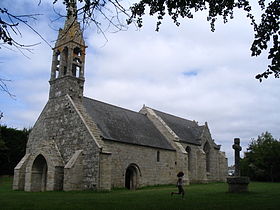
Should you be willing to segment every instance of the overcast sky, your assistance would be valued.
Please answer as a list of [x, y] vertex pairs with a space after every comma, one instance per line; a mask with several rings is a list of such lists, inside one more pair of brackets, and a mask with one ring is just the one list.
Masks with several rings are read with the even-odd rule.
[[[168, 18], [164, 21], [159, 32], [155, 32], [156, 19], [148, 17], [144, 19], [144, 27], [139, 31], [132, 25], [127, 30], [116, 33], [106, 32], [106, 38], [101, 34], [96, 32], [95, 26], [88, 27], [84, 34], [87, 47], [85, 74], [86, 79], [84, 95], [99, 100], [135, 111], [139, 111], [144, 104], [149, 107], [191, 120], [195, 120], [202, 125], [207, 121], [213, 138], [217, 144], [222, 144], [221, 150], [226, 152], [230, 166], [233, 162], [233, 152], [232, 147], [234, 137], [240, 137], [244, 152], [252, 138], [257, 138], [262, 132], [269, 131], [276, 138], [280, 138], [280, 131], [278, 127], [280, 123], [279, 108], [280, 104], [279, 89], [279, 80], [273, 78], [266, 80], [261, 83], [254, 78], [256, 74], [264, 71], [269, 63], [266, 54], [256, 58], [250, 57], [250, 46], [253, 40], [253, 30], [243, 12], [237, 12], [234, 19], [225, 25], [218, 22], [215, 33], [210, 32], [210, 26], [206, 19], [206, 15], [202, 13], [196, 14], [194, 20], [182, 20], [180, 27], [176, 27]], [[27, 44], [42, 43], [33, 47], [32, 53], [25, 52], [26, 57], [16, 50], [0, 49], [0, 77], [12, 80], [8, 86], [15, 99], [2, 92], [0, 96], [0, 110], [5, 113], [0, 123], [15, 128], [32, 127], [48, 99], [52, 49], [35, 34], [26, 27], [21, 28], [23, 37], [20, 42]], [[55, 16], [51, 1], [43, 0], [40, 6], [36, 4], [39, 0], [14, 0], [12, 6], [10, 0], [1, 0], [0, 7], [7, 7], [10, 11], [18, 14], [35, 13], [43, 14], [31, 25], [54, 47], [58, 27], [63, 27], [63, 20], [52, 22]], [[56, 11], [63, 11], [63, 5], [55, 5]]]

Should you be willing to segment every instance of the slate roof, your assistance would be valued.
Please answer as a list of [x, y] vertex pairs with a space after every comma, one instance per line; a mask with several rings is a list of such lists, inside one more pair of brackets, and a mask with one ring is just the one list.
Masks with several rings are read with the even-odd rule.
[[175, 133], [180, 139], [180, 141], [187, 143], [198, 145], [201, 145], [200, 139], [202, 133], [205, 126], [199, 126], [196, 122], [188, 120], [172, 115], [162, 112], [153, 109], [153, 110]]
[[102, 136], [105, 140], [109, 140], [132, 144], [151, 147], [164, 149], [169, 150], [175, 150], [160, 132], [156, 128], [150, 120], [143, 114], [101, 102], [90, 98], [84, 97], [83, 100], [84, 108], [85, 106], [87, 112], [95, 123], [102, 132]]

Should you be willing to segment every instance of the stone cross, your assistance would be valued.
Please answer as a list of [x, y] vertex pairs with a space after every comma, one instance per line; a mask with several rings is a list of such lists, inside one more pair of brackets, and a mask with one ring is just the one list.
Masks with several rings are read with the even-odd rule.
[[238, 138], [234, 138], [234, 143], [232, 147], [235, 151], [235, 171], [234, 176], [240, 176], [240, 152], [242, 149], [242, 147], [240, 145], [240, 139]]

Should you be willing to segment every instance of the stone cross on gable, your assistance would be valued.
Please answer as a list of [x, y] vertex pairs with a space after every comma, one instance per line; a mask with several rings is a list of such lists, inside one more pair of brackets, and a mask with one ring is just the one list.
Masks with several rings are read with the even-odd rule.
[[232, 147], [235, 151], [235, 171], [234, 176], [240, 176], [240, 152], [242, 149], [242, 147], [240, 145], [240, 140], [239, 138], [235, 138], [234, 141], [234, 143]]

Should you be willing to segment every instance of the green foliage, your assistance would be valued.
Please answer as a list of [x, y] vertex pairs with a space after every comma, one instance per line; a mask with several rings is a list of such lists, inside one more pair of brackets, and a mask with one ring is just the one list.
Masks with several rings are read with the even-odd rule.
[[258, 25], [254, 23], [256, 32], [254, 41], [251, 48], [252, 56], [256, 56], [260, 55], [262, 51], [268, 49], [268, 43], [272, 40], [272, 46], [269, 51], [268, 59], [271, 59], [271, 65], [269, 65], [267, 70], [263, 73], [256, 76], [256, 78], [262, 80], [262, 78], [268, 78], [269, 75], [273, 73], [276, 78], [279, 78], [280, 74], [280, 0], [275, 0], [270, 2], [266, 9], [263, 2], [263, 9], [265, 8], [265, 11], [261, 17], [261, 23]]
[[241, 171], [242, 175], [248, 175], [252, 180], [273, 181], [280, 181], [280, 141], [274, 139], [270, 133], [266, 132], [260, 135], [257, 140], [252, 140], [248, 148], [244, 158], [241, 162]]
[[186, 193], [184, 201], [180, 196], [170, 196], [170, 192], [177, 190], [175, 186], [170, 186], [150, 187], [134, 191], [130, 191], [125, 189], [114, 190], [110, 192], [94, 192], [90, 191], [78, 192], [35, 192], [11, 191], [11, 179], [5, 177], [2, 182], [0, 176], [0, 209], [26, 209], [30, 210], [35, 209], [48, 209], [87, 210], [124, 210], [128, 209], [139, 210], [185, 210], [203, 210], [207, 209], [212, 210], [232, 210], [236, 209], [241, 210], [252, 210], [263, 209], [278, 210], [280, 203], [279, 197], [280, 191], [280, 183], [249, 183], [249, 193], [232, 194], [227, 192], [228, 188], [227, 183], [193, 184], [189, 186], [185, 186]]
[[13, 170], [14, 168], [24, 155], [25, 154], [25, 150], [28, 137], [29, 132], [30, 134], [30, 129], [28, 129], [18, 130], [13, 128], [9, 128], [6, 126], [0, 126], [0, 175], [7, 174], [13, 174]]

